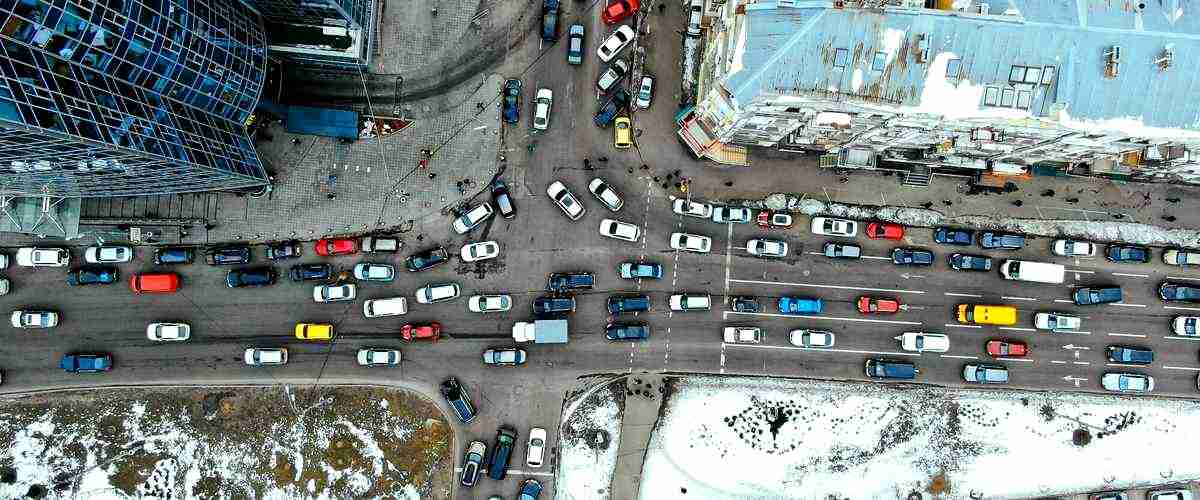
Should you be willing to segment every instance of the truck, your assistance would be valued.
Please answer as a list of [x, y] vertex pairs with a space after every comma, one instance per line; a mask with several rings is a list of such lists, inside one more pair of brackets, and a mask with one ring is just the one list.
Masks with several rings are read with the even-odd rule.
[[542, 344], [555, 343], [568, 343], [568, 324], [566, 319], [540, 319], [529, 322], [516, 322], [512, 329], [513, 340], [517, 342], [530, 342]]
[[1005, 260], [1000, 267], [1000, 273], [1007, 279], [1021, 281], [1052, 284], [1062, 284], [1065, 277], [1065, 267], [1059, 264], [1014, 260]]

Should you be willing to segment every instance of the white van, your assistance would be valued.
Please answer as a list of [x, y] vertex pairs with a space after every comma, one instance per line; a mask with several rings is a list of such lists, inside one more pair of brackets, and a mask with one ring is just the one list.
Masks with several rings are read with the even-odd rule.
[[407, 313], [407, 305], [405, 297], [393, 297], [391, 298], [372, 299], [364, 302], [363, 309], [363, 313], [366, 318], [371, 318], [403, 315]]
[[711, 309], [711, 297], [707, 294], [675, 294], [669, 297], [669, 303], [671, 311], [706, 311]]
[[1060, 264], [1013, 260], [1004, 260], [999, 269], [1001, 274], [1007, 279], [1012, 280], [1053, 284], [1063, 284], [1065, 276], [1065, 267]]
[[943, 334], [920, 332], [906, 332], [901, 335], [893, 338], [899, 341], [903, 350], [910, 352], [946, 352], [949, 348], [949, 337]]

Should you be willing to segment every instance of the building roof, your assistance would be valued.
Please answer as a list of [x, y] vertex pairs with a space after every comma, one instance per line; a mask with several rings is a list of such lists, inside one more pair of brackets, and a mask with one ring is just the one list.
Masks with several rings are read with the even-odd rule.
[[[1187, 16], [1180, 6], [1183, 0], [1129, 1], [1087, 0], [996, 0], [975, 3], [970, 12], [888, 7], [882, 10], [834, 9], [829, 2], [769, 2], [744, 5], [745, 24], [723, 83], [740, 106], [748, 104], [761, 92], [803, 96], [824, 95], [908, 111], [942, 115], [953, 118], [993, 117], [1057, 119], [1071, 128], [1117, 130], [1132, 135], [1196, 137], [1200, 130], [1200, 106], [1188, 104], [1200, 78], [1200, 16]], [[1116, 77], [1105, 76], [1114, 46], [1119, 46], [1119, 65]], [[1171, 65], [1163, 71], [1160, 60], [1171, 51]], [[987, 15], [978, 14], [981, 3], [992, 7]]]

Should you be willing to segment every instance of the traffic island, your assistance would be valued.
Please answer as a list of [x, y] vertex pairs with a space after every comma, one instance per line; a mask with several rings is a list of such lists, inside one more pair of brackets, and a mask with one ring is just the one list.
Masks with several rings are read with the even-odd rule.
[[453, 430], [435, 404], [421, 396], [404, 390], [362, 387], [330, 387], [303, 390], [277, 386], [259, 388], [159, 389], [72, 391], [10, 399], [0, 405], [0, 498], [130, 498], [449, 498], [453, 472]]

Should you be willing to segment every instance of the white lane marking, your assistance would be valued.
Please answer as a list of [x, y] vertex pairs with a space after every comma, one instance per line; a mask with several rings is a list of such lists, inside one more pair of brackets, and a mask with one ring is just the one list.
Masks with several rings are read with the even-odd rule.
[[1181, 310], [1200, 312], [1200, 308], [1187, 307], [1177, 306], [1163, 306], [1164, 309]]
[[999, 327], [997, 328], [1001, 330], [1019, 331], [1023, 331], [1032, 332], [1037, 330], [1033, 328], [1017, 327]]
[[1065, 364], [1067, 363], [1066, 361], [1054, 360], [1049, 361], [1053, 364]]
[[723, 342], [721, 343], [720, 360], [720, 373], [723, 374], [725, 373], [726, 355], [726, 346], [728, 345]]
[[1051, 333], [1074, 334], [1078, 334], [1089, 335], [1093, 332], [1087, 331], [1062, 330], [1058, 330], [1056, 331], [1052, 331]]
[[1145, 365], [1118, 363], [1106, 362], [1105, 364], [1106, 366], [1121, 367], [1140, 368], [1144, 368], [1147, 366]]
[[1127, 337], [1140, 338], [1144, 338], [1148, 335], [1142, 334], [1136, 334], [1120, 333], [1110, 332], [1105, 335], [1112, 336]]
[[1179, 370], [1192, 371], [1200, 371], [1200, 368], [1190, 367], [1180, 367], [1167, 365], [1163, 365], [1162, 368], [1165, 369]]
[[973, 360], [978, 358], [974, 356], [953, 355], [941, 354], [940, 357], [943, 358], [967, 359], [969, 359]]
[[1036, 301], [1040, 299], [1034, 298], [1024, 297], [1006, 296], [1002, 296], [1002, 299], [1008, 300], [1031, 301]]
[[865, 291], [922, 294], [926, 293], [925, 291], [900, 289], [890, 289], [846, 286], [840, 285], [832, 285], [808, 283], [788, 282], [781, 282], [752, 280], [730, 279], [730, 282], [769, 285], [810, 287]]
[[1090, 362], [1076, 361], [1072, 361], [1072, 364], [1081, 365], [1090, 365]]
[[811, 348], [792, 346], [776, 346], [748, 344], [727, 344], [732, 347], [759, 349], [776, 349], [789, 350], [833, 352], [838, 352], [856, 354], [890, 355], [897, 356], [915, 356], [919, 357], [921, 353], [880, 351], [854, 350], [850, 349], [828, 348]]
[[1165, 336], [1164, 339], [1181, 340], [1196, 341], [1200, 341], [1200, 338], [1193, 337], [1173, 336]]
[[725, 262], [725, 274], [724, 291], [723, 304], [727, 304], [728, 300], [731, 274], [731, 260], [732, 254], [731, 250], [732, 240], [732, 234], [733, 224], [728, 224], [727, 235], [727, 244]]
[[968, 328], [972, 328], [976, 329], [983, 328], [979, 325], [971, 325], [955, 324], [951, 324], [947, 323], [942, 326], [947, 327]]
[[998, 361], [1005, 361], [1026, 362], [1033, 363], [1034, 361], [1033, 359], [1025, 358], [992, 358]]
[[1114, 306], [1133, 307], [1143, 307], [1141, 308], [1147, 307], [1146, 305], [1142, 304], [1132, 304], [1120, 302], [1117, 302], [1113, 303], [1108, 304]]
[[1114, 272], [1110, 274], [1117, 276], [1133, 277], [1146, 278], [1150, 276], [1145, 274], [1122, 273]]
[[922, 322], [872, 319], [848, 317], [840, 317], [813, 315], [792, 315], [772, 313], [757, 313], [728, 311], [724, 313], [727, 314], [772, 317], [778, 317], [794, 319], [819, 319], [837, 321], [861, 322], [906, 325], [922, 325]]
[[1172, 276], [1167, 276], [1168, 279], [1185, 280], [1200, 280], [1200, 277], [1192, 277]]
[[1054, 302], [1059, 303], [1072, 303], [1074, 302], [1070, 300], [1060, 299], [1055, 299]]
[[[886, 260], [891, 260], [891, 257], [875, 256], [862, 255], [859, 257], [865, 259]], [[820, 256], [824, 256], [825, 254], [821, 252], [810, 251], [806, 254]]]
[[1091, 274], [1095, 274], [1095, 271], [1079, 270], [1069, 269], [1065, 269], [1066, 272], [1075, 273]]
[[952, 292], [943, 292], [943, 295], [947, 296], [964, 297], [978, 298], [982, 298], [984, 296], [977, 294], [960, 293]]

